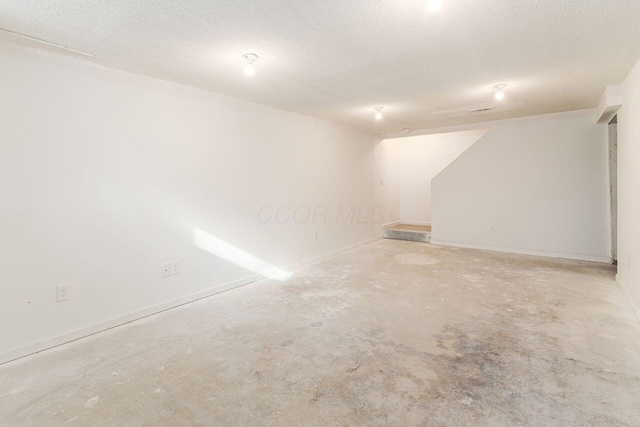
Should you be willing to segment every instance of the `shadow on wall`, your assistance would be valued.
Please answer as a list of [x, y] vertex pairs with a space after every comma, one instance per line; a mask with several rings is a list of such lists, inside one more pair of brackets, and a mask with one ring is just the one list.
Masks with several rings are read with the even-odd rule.
[[432, 179], [473, 145], [487, 133], [489, 129], [477, 129], [468, 131], [444, 133], [411, 137], [398, 139], [396, 143], [398, 147], [399, 217], [400, 221], [404, 221], [430, 225], [432, 221]]

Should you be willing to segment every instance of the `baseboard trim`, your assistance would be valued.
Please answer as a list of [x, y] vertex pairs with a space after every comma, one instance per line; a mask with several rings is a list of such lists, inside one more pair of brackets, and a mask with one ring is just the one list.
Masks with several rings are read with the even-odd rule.
[[[172, 309], [224, 292], [262, 280], [266, 280], [264, 275], [256, 274], [200, 291], [172, 300], [96, 323], [32, 344], [0, 353], [0, 365], [7, 363], [84, 338]], [[287, 270], [293, 270], [330, 259], [359, 247], [381, 240], [383, 236], [376, 236], [317, 256], [300, 260], [281, 268]]]
[[638, 302], [634, 299], [631, 293], [622, 280], [618, 274], [616, 274], [616, 281], [618, 285], [622, 291], [630, 305], [632, 310], [635, 314], [640, 323], [640, 306]]
[[398, 225], [402, 222], [399, 221], [395, 221], [391, 222], [383, 224], [382, 225], [383, 228]]
[[301, 267], [321, 262], [335, 257], [349, 251], [357, 248], [374, 242], [382, 239], [381, 235], [376, 236], [354, 244], [343, 247], [336, 250], [325, 253], [321, 255], [304, 259], [289, 266], [285, 267], [285, 269], [294, 270]]
[[578, 254], [562, 253], [534, 250], [481, 245], [454, 242], [435, 240], [432, 239], [431, 244], [434, 245], [482, 250], [495, 252], [508, 253], [546, 257], [573, 260], [593, 262], [611, 264], [611, 258], [606, 256], [602, 256]]

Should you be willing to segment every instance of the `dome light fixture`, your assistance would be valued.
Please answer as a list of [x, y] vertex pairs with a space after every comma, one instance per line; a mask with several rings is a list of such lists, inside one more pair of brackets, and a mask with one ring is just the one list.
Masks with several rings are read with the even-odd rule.
[[383, 111], [384, 107], [375, 107], [376, 112], [375, 117], [378, 120], [382, 120], [383, 118], [382, 109]]
[[247, 53], [242, 56], [246, 64], [244, 68], [244, 74], [249, 77], [254, 75], [255, 71], [253, 64], [257, 61], [258, 57], [256, 54], [251, 53]]
[[495, 90], [496, 90], [495, 97], [496, 100], [503, 100], [505, 97], [504, 89], [505, 89], [507, 85], [505, 84], [501, 84], [494, 86]]
[[434, 13], [440, 10], [442, 6], [442, 0], [428, 0], [427, 3], [427, 8], [429, 12]]

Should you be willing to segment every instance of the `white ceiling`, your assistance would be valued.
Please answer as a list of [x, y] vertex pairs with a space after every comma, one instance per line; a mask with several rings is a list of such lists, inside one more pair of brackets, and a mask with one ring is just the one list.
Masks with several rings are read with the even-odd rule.
[[[422, 129], [594, 107], [605, 86], [621, 82], [640, 55], [640, 0], [446, 0], [440, 13], [428, 14], [425, 0], [66, 0], [3, 0], [0, 4], [0, 27], [96, 54], [95, 60], [105, 65], [183, 83], [276, 108], [354, 126], [380, 134], [396, 132], [403, 128]], [[507, 97], [493, 112], [469, 113], [468, 109], [494, 104], [492, 86], [507, 82]], [[253, 52], [260, 56], [253, 79], [243, 76], [242, 53]], [[374, 121], [374, 106], [385, 105], [385, 120]]]

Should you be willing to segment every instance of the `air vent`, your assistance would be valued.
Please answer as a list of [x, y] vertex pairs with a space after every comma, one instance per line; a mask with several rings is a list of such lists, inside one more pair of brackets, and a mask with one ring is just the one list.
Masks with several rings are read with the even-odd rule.
[[470, 110], [469, 111], [469, 112], [476, 113], [481, 112], [488, 111], [492, 110], [496, 108], [495, 106], [486, 106], [484, 107], [475, 108]]

